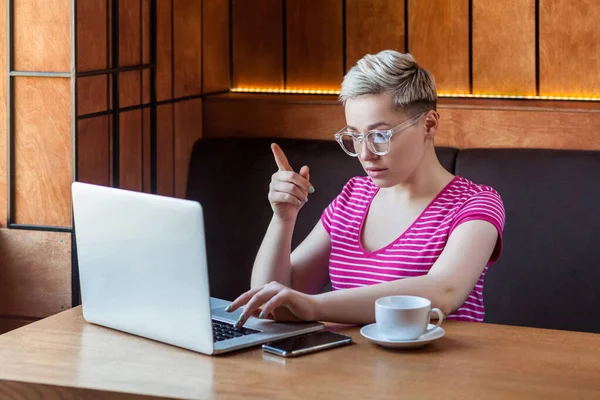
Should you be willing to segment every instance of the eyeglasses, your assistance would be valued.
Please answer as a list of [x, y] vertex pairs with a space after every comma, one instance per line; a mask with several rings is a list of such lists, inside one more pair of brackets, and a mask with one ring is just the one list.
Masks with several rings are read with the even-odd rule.
[[363, 134], [350, 131], [346, 126], [334, 135], [335, 140], [339, 143], [343, 150], [349, 155], [356, 158], [361, 151], [363, 142], [366, 141], [368, 149], [376, 155], [386, 155], [390, 150], [390, 140], [393, 135], [402, 131], [416, 124], [419, 120], [427, 112], [423, 112], [411, 118], [396, 126], [386, 130], [371, 130]]

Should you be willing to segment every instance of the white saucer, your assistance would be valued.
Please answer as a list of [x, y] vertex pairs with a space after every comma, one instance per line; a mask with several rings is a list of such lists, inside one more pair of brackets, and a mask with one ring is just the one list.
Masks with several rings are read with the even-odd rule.
[[[444, 336], [446, 331], [440, 327], [434, 329], [430, 332], [422, 335], [418, 338], [413, 340], [390, 340], [382, 337], [378, 329], [376, 323], [374, 323], [361, 328], [360, 333], [366, 338], [373, 342], [385, 347], [394, 348], [413, 348], [423, 346], [432, 342]], [[432, 324], [428, 324], [428, 330], [436, 326]]]

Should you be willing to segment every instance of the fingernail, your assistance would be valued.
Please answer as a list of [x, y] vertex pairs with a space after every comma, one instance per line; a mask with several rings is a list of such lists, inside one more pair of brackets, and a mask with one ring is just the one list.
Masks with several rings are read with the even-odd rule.
[[258, 317], [261, 319], [264, 317], [264, 311], [261, 311]]
[[305, 203], [309, 202], [308, 201], [308, 197], [305, 198]]
[[231, 305], [228, 305], [225, 309], [224, 311], [226, 312], [230, 312], [231, 308]]
[[234, 325], [236, 328], [240, 328], [242, 324], [243, 316], [244, 318], [243, 314], [240, 314], [240, 315]]
[[315, 190], [313, 186], [311, 185], [308, 190], [309, 193], [311, 194], [315, 192]]
[[302, 205], [302, 203], [299, 199], [298, 202], [297, 200], [298, 206]]

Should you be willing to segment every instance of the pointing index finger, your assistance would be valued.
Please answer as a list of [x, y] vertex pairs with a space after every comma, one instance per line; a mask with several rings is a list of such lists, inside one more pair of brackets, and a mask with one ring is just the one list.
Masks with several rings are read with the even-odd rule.
[[275, 159], [277, 165], [280, 171], [293, 171], [293, 170], [289, 163], [287, 158], [282, 150], [276, 143], [272, 143], [271, 145], [271, 149]]

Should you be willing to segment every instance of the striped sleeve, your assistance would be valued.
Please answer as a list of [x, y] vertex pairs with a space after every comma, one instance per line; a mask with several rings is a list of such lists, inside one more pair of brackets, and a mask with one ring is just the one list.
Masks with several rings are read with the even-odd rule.
[[321, 217], [321, 221], [324, 227], [328, 234], [330, 234], [332, 221], [334, 220], [334, 216], [339, 202], [340, 202], [340, 198], [350, 198], [352, 190], [356, 178], [352, 178], [345, 184], [340, 193], [336, 197], [323, 212]]
[[489, 188], [475, 194], [465, 202], [457, 213], [450, 227], [449, 236], [453, 230], [461, 224], [469, 221], [478, 220], [486, 221], [492, 224], [498, 232], [498, 239], [494, 250], [489, 260], [489, 264], [495, 262], [500, 256], [502, 249], [502, 237], [505, 220], [505, 212], [503, 203], [499, 194], [491, 188]]
[[329, 204], [329, 205], [323, 212], [321, 217], [321, 221], [323, 226], [329, 235], [331, 230], [331, 225], [339, 195]]

